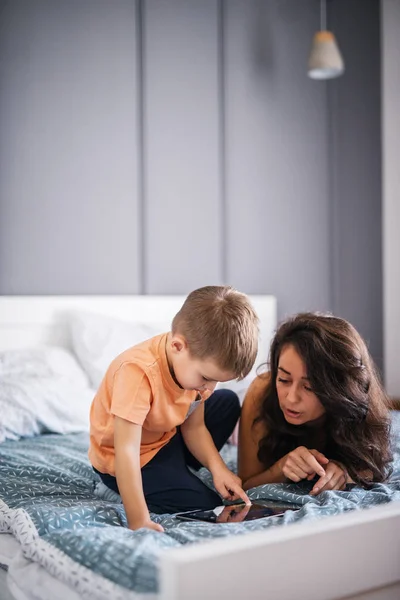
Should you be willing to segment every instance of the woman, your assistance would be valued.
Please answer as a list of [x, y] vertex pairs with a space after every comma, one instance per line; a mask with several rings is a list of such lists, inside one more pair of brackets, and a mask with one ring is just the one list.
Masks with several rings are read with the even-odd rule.
[[262, 484], [291, 481], [316, 480], [310, 494], [314, 495], [326, 490], [343, 489], [348, 482], [367, 486], [371, 483], [384, 481], [389, 476], [392, 457], [390, 445], [390, 420], [388, 399], [381, 385], [371, 357], [362, 338], [351, 324], [341, 318], [314, 313], [303, 313], [289, 319], [280, 326], [272, 342], [270, 354], [270, 372], [258, 376], [248, 390], [242, 409], [239, 438], [239, 474], [245, 490]]

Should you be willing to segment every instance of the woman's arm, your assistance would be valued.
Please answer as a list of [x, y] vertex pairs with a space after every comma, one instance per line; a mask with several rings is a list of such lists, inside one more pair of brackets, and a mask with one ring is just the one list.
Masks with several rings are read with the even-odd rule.
[[244, 490], [267, 483], [277, 483], [286, 481], [286, 477], [282, 473], [279, 463], [279, 461], [269, 469], [265, 470], [257, 455], [260, 440], [264, 437], [266, 433], [265, 426], [260, 422], [253, 425], [254, 420], [258, 415], [263, 393], [268, 384], [268, 378], [265, 376], [255, 378], [245, 397], [241, 413], [239, 429], [238, 470], [239, 477], [242, 479]]
[[321, 477], [325, 475], [324, 465], [329, 462], [327, 458], [316, 450], [310, 450], [301, 446], [290, 452], [274, 463], [270, 468], [266, 469], [257, 457], [260, 440], [267, 434], [264, 423], [259, 422], [254, 425], [254, 419], [258, 416], [261, 403], [268, 381], [267, 377], [258, 377], [249, 388], [243, 404], [240, 422], [239, 437], [238, 470], [239, 476], [242, 480], [244, 490], [268, 483], [282, 483], [289, 480], [295, 482], [312, 477], [317, 473]]

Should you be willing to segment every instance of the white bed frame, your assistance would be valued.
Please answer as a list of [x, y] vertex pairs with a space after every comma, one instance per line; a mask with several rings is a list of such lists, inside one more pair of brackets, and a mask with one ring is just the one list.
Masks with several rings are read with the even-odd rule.
[[[219, 539], [168, 552], [161, 558], [161, 600], [200, 600], [225, 598], [229, 600], [337, 600], [346, 598], [354, 600], [400, 600], [400, 503], [392, 503], [384, 506], [250, 534], [244, 536]], [[135, 322], [146, 321], [164, 322], [171, 319], [185, 300], [180, 296], [160, 296], [18, 297], [0, 297], [0, 350], [43, 344], [59, 344], [69, 348], [67, 317], [69, 311], [76, 309], [96, 312]], [[265, 359], [266, 350], [276, 325], [276, 300], [270, 296], [252, 296], [252, 301], [260, 317], [260, 359]]]

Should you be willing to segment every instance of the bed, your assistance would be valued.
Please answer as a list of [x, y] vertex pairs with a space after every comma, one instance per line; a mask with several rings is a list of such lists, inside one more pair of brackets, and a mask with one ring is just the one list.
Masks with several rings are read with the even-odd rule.
[[[186, 600], [208, 598], [266, 598], [324, 600], [344, 598], [395, 599], [400, 597], [400, 542], [398, 534], [400, 523], [400, 420], [394, 412], [395, 467], [391, 482], [385, 485], [376, 485], [369, 491], [356, 488], [348, 492], [327, 492], [316, 498], [309, 497], [307, 485], [268, 485], [250, 490], [251, 499], [278, 500], [301, 510], [286, 512], [285, 516], [246, 523], [214, 525], [180, 522], [172, 514], [154, 517], [165, 526], [165, 535], [143, 530], [134, 533], [127, 530], [124, 512], [119, 498], [102, 486], [87, 461], [88, 431], [74, 431], [75, 423], [66, 421], [66, 411], [55, 425], [64, 428], [61, 433], [51, 433], [55, 415], [50, 414], [36, 435], [22, 439], [7, 439], [0, 446], [0, 562], [8, 571], [0, 568], [0, 598], [24, 600], [67, 600], [112, 598], [118, 600]], [[123, 321], [143, 325], [146, 332], [166, 325], [183, 302], [183, 297], [0, 297], [0, 351], [39, 346], [60, 346], [70, 352], [75, 346], [70, 324], [72, 314], [83, 314], [121, 320], [117, 325], [119, 332], [131, 334]], [[257, 363], [263, 360], [276, 324], [276, 300], [270, 296], [252, 297], [261, 322], [260, 352]], [[81, 355], [81, 362], [89, 369], [89, 389], [101, 370], [101, 360], [86, 364]], [[236, 447], [228, 444], [222, 451], [229, 467], [235, 468]], [[92, 339], [92, 343], [113, 346], [109, 320], [107, 337]], [[212, 485], [208, 473], [204, 470], [199, 474], [207, 484]], [[244, 392], [244, 384], [232, 384], [241, 396]], [[93, 318], [97, 333], [101, 322]], [[78, 332], [84, 328], [78, 318]]]

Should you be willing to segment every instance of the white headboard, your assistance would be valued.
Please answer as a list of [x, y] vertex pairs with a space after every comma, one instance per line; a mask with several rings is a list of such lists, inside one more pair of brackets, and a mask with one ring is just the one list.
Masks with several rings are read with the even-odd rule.
[[[70, 344], [68, 321], [68, 313], [73, 310], [80, 310], [94, 312], [132, 322], [153, 322], [161, 323], [170, 322], [185, 301], [185, 296], [164, 296], [138, 295], [136, 296], [0, 296], [0, 350], [46, 344], [60, 345], [69, 348]], [[260, 336], [259, 357], [256, 364], [266, 361], [271, 338], [276, 328], [277, 319], [276, 298], [268, 295], [249, 296], [260, 319]]]

